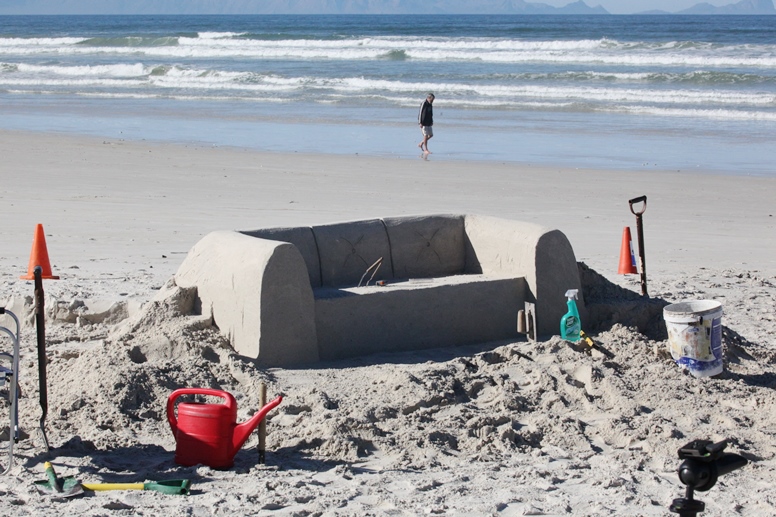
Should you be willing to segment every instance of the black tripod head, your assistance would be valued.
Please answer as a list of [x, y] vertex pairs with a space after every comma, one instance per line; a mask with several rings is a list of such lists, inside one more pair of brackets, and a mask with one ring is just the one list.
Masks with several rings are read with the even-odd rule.
[[727, 445], [727, 440], [716, 443], [706, 440], [694, 440], [678, 450], [678, 456], [683, 461], [678, 469], [679, 479], [686, 487], [686, 494], [684, 498], [675, 499], [669, 508], [672, 513], [676, 513], [683, 517], [695, 517], [705, 509], [705, 503], [692, 498], [695, 490], [704, 492], [710, 490], [716, 483], [719, 477], [742, 467], [747, 464], [747, 459], [737, 454], [723, 452]]

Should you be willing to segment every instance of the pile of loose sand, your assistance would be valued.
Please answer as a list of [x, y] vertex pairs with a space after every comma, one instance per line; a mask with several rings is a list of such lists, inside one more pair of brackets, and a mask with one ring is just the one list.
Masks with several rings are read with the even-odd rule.
[[[143, 310], [117, 324], [57, 324], [49, 368], [49, 438], [59, 455], [87, 472], [108, 453], [122, 456], [97, 472], [118, 475], [129, 470], [150, 479], [165, 471], [169, 477], [191, 476], [204, 485], [201, 497], [226, 513], [246, 510], [246, 498], [254, 497], [258, 508], [282, 510], [294, 515], [312, 515], [340, 506], [344, 513], [463, 512], [482, 507], [483, 514], [509, 510], [522, 514], [622, 514], [662, 515], [668, 502], [682, 492], [675, 473], [677, 448], [694, 439], [730, 440], [729, 449], [744, 455], [753, 463], [719, 483], [709, 516], [738, 509], [745, 486], [747, 514], [776, 507], [772, 497], [756, 498], [750, 494], [774, 494], [768, 482], [774, 470], [776, 422], [776, 380], [769, 371], [776, 358], [771, 348], [726, 327], [726, 371], [717, 378], [695, 380], [677, 367], [666, 352], [666, 343], [619, 324], [593, 335], [599, 349], [569, 344], [556, 337], [541, 343], [519, 342], [372, 356], [302, 368], [261, 370], [234, 354], [208, 318], [194, 313], [195, 290], [178, 288], [171, 280]], [[282, 393], [285, 401], [269, 415], [269, 466], [255, 467], [255, 438], [251, 437], [232, 471], [218, 473], [204, 467], [184, 469], [172, 463], [173, 440], [164, 413], [168, 395], [179, 387], [209, 387], [230, 391], [238, 400], [240, 422], [258, 410], [259, 384], [267, 383], [270, 398]], [[592, 311], [611, 312], [619, 303], [655, 305], [587, 270], [584, 291]], [[769, 280], [724, 270], [706, 278], [729, 292], [730, 285], [751, 283], [749, 292], [761, 292], [760, 305], [747, 298], [744, 311], [756, 313], [773, 306], [776, 289]], [[36, 379], [26, 378], [21, 421], [37, 421]], [[143, 499], [129, 503], [134, 510], [156, 506]], [[729, 302], [732, 319], [738, 319], [738, 299]], [[148, 456], [138, 469], [132, 450]], [[665, 282], [658, 287], [669, 293], [681, 286]], [[226, 487], [229, 495], [211, 493], [216, 486]], [[24, 506], [33, 514], [37, 506], [29, 499]], [[31, 473], [17, 470], [21, 479], [30, 479]], [[7, 483], [1, 489], [10, 493], [18, 490]], [[647, 334], [659, 335], [660, 330], [648, 327]], [[253, 481], [245, 485], [241, 473]]]

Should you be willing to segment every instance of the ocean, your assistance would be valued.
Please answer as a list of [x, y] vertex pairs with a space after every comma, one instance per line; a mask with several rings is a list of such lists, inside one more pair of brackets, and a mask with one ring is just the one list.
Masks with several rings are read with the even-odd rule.
[[513, 162], [528, 164], [637, 171], [660, 169], [776, 176], [776, 16], [455, 16], [0, 16], [0, 129], [84, 134], [102, 137], [244, 147], [273, 152], [355, 154], [418, 159], [417, 109], [428, 92], [434, 92], [435, 137], [430, 141], [431, 159]]

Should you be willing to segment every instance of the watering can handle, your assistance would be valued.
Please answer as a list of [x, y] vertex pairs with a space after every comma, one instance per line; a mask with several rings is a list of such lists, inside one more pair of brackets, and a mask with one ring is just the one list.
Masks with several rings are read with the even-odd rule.
[[177, 435], [177, 421], [174, 410], [177, 398], [184, 395], [202, 395], [218, 397], [225, 399], [227, 407], [236, 408], [236, 401], [230, 393], [220, 390], [208, 388], [180, 388], [169, 395], [167, 403], [167, 418], [172, 430], [173, 434]]

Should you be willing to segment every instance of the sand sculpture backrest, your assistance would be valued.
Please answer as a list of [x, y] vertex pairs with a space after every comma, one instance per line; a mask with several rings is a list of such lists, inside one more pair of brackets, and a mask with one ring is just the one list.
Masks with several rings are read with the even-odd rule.
[[390, 240], [395, 278], [423, 278], [440, 277], [463, 274], [465, 266], [464, 221], [462, 216], [426, 216], [424, 217], [410, 217], [388, 218], [383, 220]]
[[357, 285], [367, 269], [382, 257], [382, 264], [372, 280], [389, 280], [393, 278], [390, 246], [387, 233], [381, 220], [375, 219], [327, 225], [313, 227], [313, 232], [316, 238], [320, 260], [322, 285], [332, 287]]
[[369, 266], [382, 257], [382, 263], [372, 281], [411, 278], [442, 277], [464, 273], [466, 259], [464, 225], [464, 216], [423, 216], [419, 217], [399, 217], [367, 220], [300, 228], [274, 228], [240, 232], [249, 236], [292, 243], [299, 250], [305, 262], [312, 287], [336, 287], [357, 285]]

